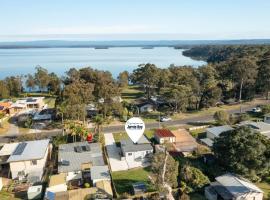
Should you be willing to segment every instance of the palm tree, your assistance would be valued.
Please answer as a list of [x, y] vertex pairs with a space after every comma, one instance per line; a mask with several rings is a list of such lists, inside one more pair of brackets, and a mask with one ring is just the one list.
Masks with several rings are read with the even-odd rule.
[[103, 117], [101, 116], [103, 115], [98, 115], [94, 118], [93, 122], [94, 120], [95, 126], [94, 133], [97, 134], [98, 134], [98, 141], [100, 141], [100, 137], [102, 126], [103, 125], [105, 121]]

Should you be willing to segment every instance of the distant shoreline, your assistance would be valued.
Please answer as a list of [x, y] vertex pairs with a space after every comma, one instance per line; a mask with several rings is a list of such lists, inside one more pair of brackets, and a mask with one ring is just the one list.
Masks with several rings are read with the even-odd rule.
[[201, 45], [270, 45], [270, 39], [250, 39], [248, 40], [162, 40], [158, 41], [152, 40], [154, 41], [148, 40], [136, 40], [102, 41], [78, 41], [56, 40], [43, 40], [31, 41], [9, 42], [0, 42], [0, 49], [24, 49], [37, 48], [35, 49], [42, 48], [89, 48], [102, 49], [118, 47], [137, 47], [147, 49], [158, 47], [170, 47], [178, 49], [185, 49]]

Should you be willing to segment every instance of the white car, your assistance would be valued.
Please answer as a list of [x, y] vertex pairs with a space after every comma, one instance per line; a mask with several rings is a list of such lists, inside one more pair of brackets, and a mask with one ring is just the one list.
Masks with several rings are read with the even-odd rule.
[[164, 116], [160, 118], [160, 121], [163, 122], [171, 121], [172, 119], [170, 117], [166, 117]]
[[260, 107], [256, 107], [252, 109], [252, 112], [257, 113], [262, 112], [262, 109]]

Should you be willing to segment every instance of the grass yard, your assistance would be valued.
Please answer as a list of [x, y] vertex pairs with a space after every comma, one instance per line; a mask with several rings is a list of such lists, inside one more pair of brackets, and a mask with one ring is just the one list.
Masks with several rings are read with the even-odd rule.
[[128, 139], [129, 138], [127, 134], [125, 132], [122, 132], [118, 133], [113, 133], [113, 136], [116, 143], [117, 143], [124, 139]]
[[133, 85], [131, 85], [124, 89], [123, 90], [121, 94], [122, 99], [130, 103], [139, 98], [143, 96], [144, 94], [144, 93], [139, 86]]
[[150, 192], [154, 191], [153, 185], [151, 183], [148, 177], [150, 172], [149, 173], [150, 169], [149, 167], [145, 168], [135, 169], [130, 170], [117, 172], [113, 172], [112, 175], [113, 182], [118, 194], [128, 193], [131, 194], [130, 192], [132, 191], [132, 184], [139, 182], [142, 182], [146, 184], [147, 188], [148, 191]]
[[21, 198], [18, 198], [14, 197], [14, 195], [5, 191], [0, 191], [0, 199], [3, 200], [18, 200]]
[[270, 197], [270, 183], [264, 182], [259, 182], [261, 183], [256, 183], [256, 187], [257, 186], [262, 190], [264, 191], [264, 197], [265, 199], [269, 199]]
[[44, 103], [48, 105], [48, 108], [54, 108], [55, 106], [55, 100], [57, 100], [53, 97], [47, 97], [44, 99]]
[[193, 131], [189, 131], [191, 135], [195, 138], [200, 138], [198, 139], [202, 138], [205, 138], [206, 136], [206, 129], [204, 128], [200, 129], [194, 130]]

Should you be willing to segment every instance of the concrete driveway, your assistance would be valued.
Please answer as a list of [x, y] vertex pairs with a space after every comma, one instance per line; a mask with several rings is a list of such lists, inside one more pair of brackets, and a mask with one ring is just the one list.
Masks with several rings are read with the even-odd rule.
[[112, 133], [107, 133], [109, 134], [104, 134], [105, 140], [105, 144], [110, 163], [111, 169], [114, 173], [114, 171], [119, 171], [128, 170], [128, 165], [126, 161], [125, 160], [121, 160], [120, 153], [120, 148], [117, 147]]

